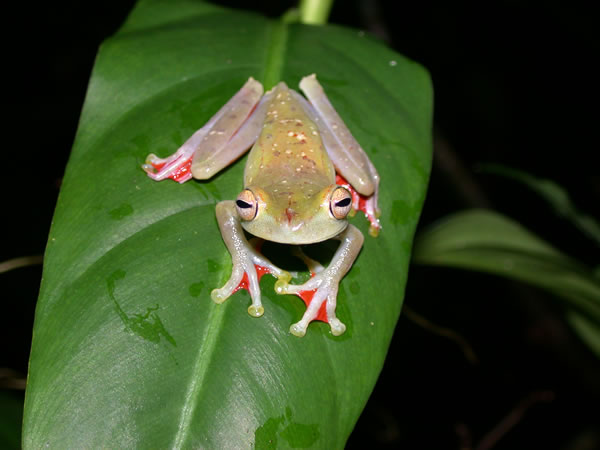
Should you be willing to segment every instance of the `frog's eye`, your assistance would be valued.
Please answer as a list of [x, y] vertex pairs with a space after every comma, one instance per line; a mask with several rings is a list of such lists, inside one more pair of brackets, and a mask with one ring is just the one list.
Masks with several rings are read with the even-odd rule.
[[258, 204], [256, 199], [253, 193], [248, 189], [244, 189], [238, 196], [235, 203], [237, 211], [242, 220], [249, 221], [253, 220], [256, 216], [258, 209]]
[[350, 211], [352, 204], [352, 198], [350, 192], [346, 189], [342, 187], [337, 187], [333, 192], [331, 196], [330, 203], [330, 210], [332, 215], [337, 219], [343, 219], [347, 216]]

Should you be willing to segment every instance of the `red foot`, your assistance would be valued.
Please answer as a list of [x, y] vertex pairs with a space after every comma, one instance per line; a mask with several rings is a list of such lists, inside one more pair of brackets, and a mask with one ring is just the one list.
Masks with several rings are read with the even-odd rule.
[[[315, 293], [316, 289], [312, 290], [302, 291], [296, 294], [299, 297], [303, 300], [307, 308], [311, 303]], [[327, 315], [326, 310], [326, 303], [324, 302], [321, 306], [318, 313], [316, 318], [314, 320], [322, 321], [328, 323]], [[238, 286], [234, 289], [234, 293], [241, 289], [249, 290], [249, 282], [248, 277], [245, 272], [241, 281]], [[257, 272], [257, 277], [259, 281], [266, 274], [270, 274], [271, 272], [268, 268], [254, 264]], [[316, 274], [311, 273], [311, 278]]]
[[[309, 307], [313, 299], [316, 289], [312, 290], [302, 291], [296, 294], [298, 296], [303, 300], [307, 308]], [[322, 321], [323, 322], [328, 323], [326, 308], [326, 302], [324, 302], [319, 309], [318, 313], [314, 320]]]
[[[238, 286], [234, 289], [234, 293], [241, 289], [246, 289], [249, 293], [249, 282], [248, 277], [246, 273], [244, 273], [244, 274], [241, 281]], [[255, 268], [257, 272], [257, 277], [259, 281], [265, 274], [267, 274], [271, 273], [269, 269], [265, 267], [261, 266], [255, 264]]]
[[[310, 290], [302, 291], [296, 294], [299, 297], [303, 300], [307, 308], [309, 307], [313, 299], [316, 289]], [[323, 322], [328, 323], [326, 308], [326, 301], [321, 306], [316, 317], [312, 320], [318, 320]], [[311, 272], [311, 278], [317, 275], [313, 272]]]
[[[191, 169], [192, 158], [191, 157], [186, 160], [181, 161], [177, 159], [169, 164], [169, 166], [177, 166], [177, 168], [172, 174], [166, 177], [178, 182], [182, 183], [192, 178]], [[160, 171], [167, 163], [150, 163], [156, 171]]]
[[353, 207], [355, 210], [362, 211], [370, 222], [371, 226], [378, 230], [382, 227], [381, 226], [378, 220], [373, 213], [367, 211], [367, 202], [369, 198], [360, 194], [349, 184], [347, 180], [340, 175], [336, 173], [336, 184], [340, 185], [349, 190], [352, 196], [353, 201], [352, 202]]

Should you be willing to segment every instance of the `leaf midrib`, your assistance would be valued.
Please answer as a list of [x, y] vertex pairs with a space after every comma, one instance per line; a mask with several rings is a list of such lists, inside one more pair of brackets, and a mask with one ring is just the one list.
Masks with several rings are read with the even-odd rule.
[[219, 305], [212, 303], [210, 307], [211, 309], [207, 319], [208, 325], [205, 333], [201, 340], [202, 344], [199, 349], [191, 376], [190, 383], [186, 395], [179, 422], [179, 426], [173, 444], [173, 448], [178, 449], [183, 447], [189, 435], [188, 431], [197, 405], [203, 383], [207, 375], [219, 337], [223, 328], [225, 311], [228, 303]]
[[[223, 328], [226, 304], [217, 305], [213, 304], [207, 320], [208, 324], [205, 334], [201, 340], [202, 344], [197, 354], [189, 385], [180, 417], [178, 430], [173, 442], [173, 448], [178, 449], [184, 446], [188, 438], [191, 425], [201, 392], [204, 380], [208, 374], [216, 347]], [[287, 26], [282, 20], [270, 22], [270, 29], [266, 38], [268, 42], [265, 58], [265, 69], [263, 75], [263, 83], [268, 90], [281, 79], [287, 44], [288, 31]]]

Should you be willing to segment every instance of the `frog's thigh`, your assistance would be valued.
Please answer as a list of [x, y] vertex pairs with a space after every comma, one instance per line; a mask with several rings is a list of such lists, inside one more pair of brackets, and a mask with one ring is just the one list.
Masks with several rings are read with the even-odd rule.
[[263, 88], [259, 82], [251, 78], [244, 86], [211, 120], [204, 128], [204, 134], [196, 138], [194, 142], [195, 152], [193, 156], [191, 170], [195, 179], [208, 179], [238, 158], [255, 142], [262, 128], [270, 95], [262, 96]]
[[244, 85], [203, 127], [198, 130], [173, 154], [166, 158], [159, 158], [153, 154], [149, 154], [143, 167], [151, 178], [157, 181], [167, 178], [172, 178], [181, 183], [187, 181], [193, 176], [198, 179], [208, 179], [238, 157], [251, 146], [256, 139], [258, 134], [254, 128], [259, 121], [262, 125], [263, 118], [257, 120], [256, 116], [265, 108], [256, 107], [264, 92], [263, 85], [251, 77]]

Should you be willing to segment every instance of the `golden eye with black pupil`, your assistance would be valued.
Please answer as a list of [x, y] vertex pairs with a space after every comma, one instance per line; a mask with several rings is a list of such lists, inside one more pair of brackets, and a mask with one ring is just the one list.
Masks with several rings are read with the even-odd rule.
[[235, 203], [238, 214], [242, 220], [249, 221], [253, 220], [256, 216], [258, 209], [258, 204], [256, 199], [253, 193], [249, 190], [245, 188], [238, 196]]
[[346, 189], [342, 187], [337, 187], [333, 192], [331, 196], [330, 203], [330, 211], [334, 218], [341, 220], [345, 218], [350, 211], [352, 204], [352, 198], [350, 192]]

